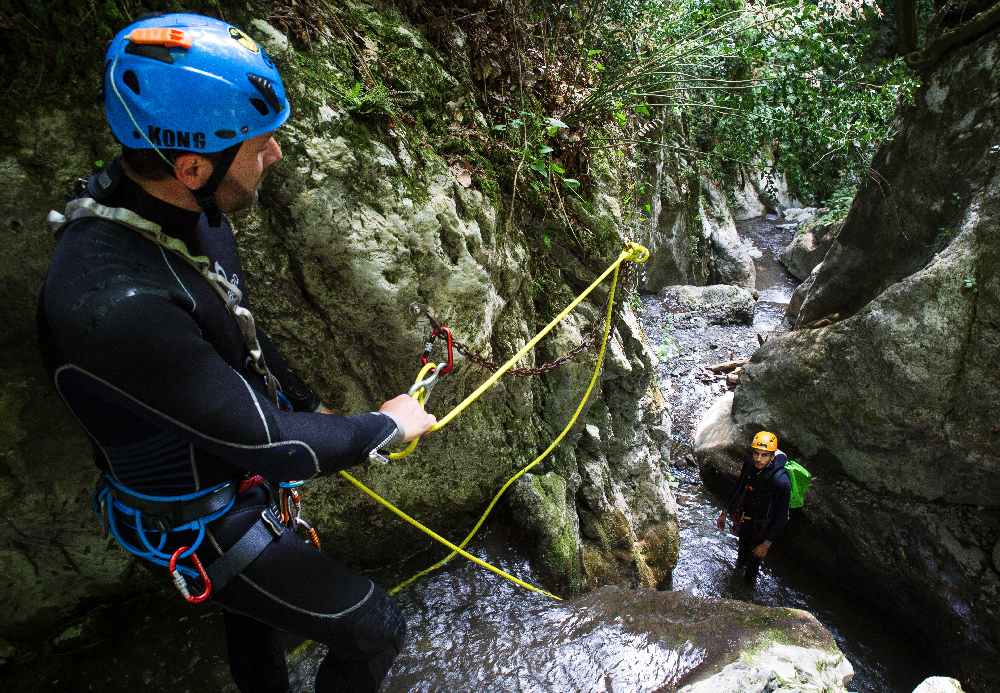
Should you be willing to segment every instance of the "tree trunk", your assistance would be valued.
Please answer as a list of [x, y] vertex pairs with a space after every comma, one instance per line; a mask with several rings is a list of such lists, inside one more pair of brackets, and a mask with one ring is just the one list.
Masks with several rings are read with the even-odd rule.
[[896, 51], [901, 57], [910, 54], [918, 49], [916, 0], [894, 0], [894, 11], [897, 29]]

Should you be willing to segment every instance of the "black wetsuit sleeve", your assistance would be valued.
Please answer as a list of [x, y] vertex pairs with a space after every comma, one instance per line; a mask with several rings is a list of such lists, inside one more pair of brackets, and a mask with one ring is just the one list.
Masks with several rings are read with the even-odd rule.
[[735, 485], [726, 506], [728, 512], [734, 512], [740, 498], [745, 492], [752, 466], [752, 462], [744, 462], [740, 476]]
[[[167, 296], [151, 291], [120, 294], [112, 308], [77, 333], [87, 343], [81, 344], [74, 365], [113, 385], [153, 413], [164, 417], [192, 435], [193, 442], [210, 439], [213, 453], [236, 466], [274, 481], [289, 481], [330, 474], [363, 462], [372, 449], [396, 433], [396, 424], [390, 417], [377, 413], [348, 416], [282, 411], [231, 367], [205, 338], [190, 313]], [[294, 443], [295, 448], [308, 454], [292, 454], [284, 443]]]
[[791, 486], [787, 473], [778, 473], [772, 480], [773, 513], [767, 527], [767, 534], [766, 539], [771, 542], [775, 542], [782, 532], [788, 520]]
[[283, 358], [266, 334], [258, 328], [256, 332], [268, 368], [277, 379], [282, 392], [287, 398], [296, 412], [316, 412], [322, 404], [320, 397], [312, 388], [299, 378], [295, 371], [288, 367]]

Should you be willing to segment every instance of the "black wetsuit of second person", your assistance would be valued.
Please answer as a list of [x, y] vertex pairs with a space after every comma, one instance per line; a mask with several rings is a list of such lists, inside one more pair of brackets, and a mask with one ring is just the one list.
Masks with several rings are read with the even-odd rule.
[[738, 563], [746, 566], [744, 576], [747, 583], [752, 584], [756, 581], [762, 560], [752, 552], [765, 541], [775, 542], [787, 524], [791, 485], [784, 467], [788, 457], [778, 449], [769, 465], [758, 471], [751, 458], [744, 462], [740, 476], [726, 505], [727, 511], [732, 514], [740, 510], [743, 518], [739, 530]]

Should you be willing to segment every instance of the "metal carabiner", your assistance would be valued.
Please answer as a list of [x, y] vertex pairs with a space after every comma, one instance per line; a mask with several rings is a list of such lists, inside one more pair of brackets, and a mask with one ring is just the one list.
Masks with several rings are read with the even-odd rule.
[[424, 395], [421, 401], [421, 406], [426, 406], [426, 403], [430, 396], [431, 392], [441, 377], [447, 373], [446, 366], [446, 362], [435, 365], [433, 373], [428, 378], [418, 381], [412, 385], [408, 392], [408, 395], [420, 399], [417, 395], [420, 389], [424, 389]]
[[308, 537], [305, 542], [310, 544], [319, 550], [321, 547], [321, 542], [315, 529], [308, 523], [297, 515], [294, 519], [293, 530], [294, 531], [301, 527], [305, 530]]
[[192, 596], [187, 586], [185, 578], [176, 567], [177, 561], [181, 554], [189, 548], [185, 546], [177, 549], [172, 555], [169, 561], [168, 569], [173, 579], [175, 586], [187, 602], [192, 603], [198, 603], [207, 599], [211, 592], [211, 582], [196, 553], [192, 553], [190, 557], [204, 583], [205, 587], [204, 591], [200, 595]]
[[447, 362], [439, 365], [444, 367], [435, 371], [441, 376], [446, 375], [452, 370], [454, 358], [453, 355], [453, 337], [450, 329], [446, 327], [438, 325], [433, 329], [423, 352], [421, 359], [423, 365], [427, 365], [435, 341], [439, 336], [444, 335], [447, 343]]

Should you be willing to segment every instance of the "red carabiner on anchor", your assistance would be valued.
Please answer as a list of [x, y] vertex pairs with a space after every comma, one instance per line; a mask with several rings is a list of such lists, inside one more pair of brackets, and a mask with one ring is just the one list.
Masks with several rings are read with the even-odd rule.
[[207, 599], [211, 592], [211, 582], [200, 561], [197, 557], [196, 553], [192, 553], [190, 557], [205, 585], [204, 592], [196, 596], [192, 596], [189, 591], [184, 577], [176, 567], [176, 564], [179, 557], [188, 547], [179, 547], [172, 555], [168, 565], [168, 569], [173, 578], [175, 586], [189, 603], [198, 603]]
[[427, 365], [435, 341], [438, 336], [443, 335], [446, 337], [447, 347], [447, 365], [437, 375], [440, 377], [449, 373], [453, 367], [453, 343], [451, 329], [438, 325], [435, 326], [425, 347], [424, 353], [421, 358], [422, 365]]

